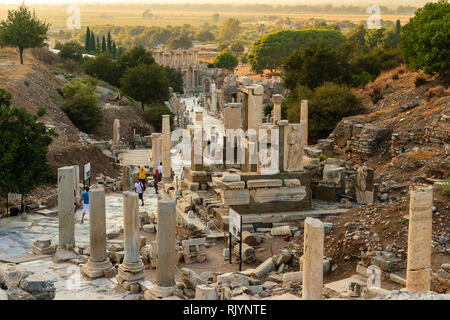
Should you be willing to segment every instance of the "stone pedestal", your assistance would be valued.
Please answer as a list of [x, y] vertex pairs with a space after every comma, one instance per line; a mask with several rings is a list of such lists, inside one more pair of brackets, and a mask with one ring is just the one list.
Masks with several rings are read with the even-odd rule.
[[324, 233], [324, 225], [320, 220], [309, 217], [305, 219], [304, 226], [304, 243], [303, 266], [303, 279], [302, 296], [303, 300], [320, 300], [322, 297], [323, 275], [323, 255]]
[[281, 121], [281, 105], [283, 101], [283, 96], [279, 94], [276, 94], [272, 96], [273, 108], [273, 123], [275, 126], [280, 119]]
[[115, 119], [113, 125], [113, 145], [119, 145], [120, 143], [120, 121], [119, 119]]
[[303, 124], [305, 129], [304, 132], [304, 145], [308, 145], [308, 100], [301, 100], [300, 120], [300, 124]]
[[152, 158], [153, 170], [157, 170], [156, 169], [162, 160], [162, 148], [161, 144], [162, 144], [161, 138], [162, 140], [161, 133], [152, 133], [151, 137], [152, 141]]
[[119, 284], [121, 284], [125, 289], [129, 290], [131, 286], [137, 285], [137, 282], [144, 279], [144, 265], [140, 257], [139, 248], [139, 231], [140, 227], [139, 222], [139, 213], [138, 197], [137, 193], [126, 191], [128, 192], [123, 192], [124, 225], [124, 258], [123, 262], [118, 269], [118, 274], [116, 278]]
[[106, 220], [105, 197], [105, 193], [104, 189], [97, 188], [89, 190], [90, 208], [89, 216], [90, 230], [90, 256], [88, 262], [81, 269], [85, 274], [91, 278], [95, 278], [104, 276], [104, 272], [112, 269], [112, 265], [107, 256], [106, 247]]
[[163, 115], [162, 118], [162, 160], [163, 166], [162, 171], [162, 183], [169, 183], [171, 180], [171, 152], [170, 154], [171, 146], [171, 140], [170, 123], [170, 119], [169, 115]]
[[408, 245], [407, 261], [406, 290], [414, 292], [426, 292], [430, 290], [431, 282], [431, 264], [432, 242], [432, 218], [433, 188], [430, 186], [412, 186], [410, 189], [410, 207], [409, 222]]
[[168, 199], [163, 199], [158, 201], [158, 216], [157, 220], [158, 230], [157, 236], [158, 246], [158, 253], [157, 276], [156, 285], [154, 288], [150, 289], [145, 292], [145, 298], [149, 300], [158, 299], [173, 295], [173, 292], [175, 284], [175, 268], [177, 257], [177, 253], [175, 249], [176, 235], [176, 214], [175, 201]]
[[124, 191], [128, 191], [132, 190], [131, 170], [132, 169], [128, 166], [123, 166], [122, 169], [122, 190]]
[[58, 248], [55, 255], [55, 261], [60, 262], [69, 260], [77, 257], [73, 251], [75, 244], [74, 232], [75, 234], [75, 216], [74, 197], [76, 188], [74, 183], [75, 169], [72, 165], [64, 167], [58, 168], [58, 207], [59, 229], [59, 239]]

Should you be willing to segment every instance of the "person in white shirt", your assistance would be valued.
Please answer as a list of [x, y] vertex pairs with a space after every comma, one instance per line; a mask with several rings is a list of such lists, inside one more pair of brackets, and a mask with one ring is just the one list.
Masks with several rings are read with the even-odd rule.
[[162, 162], [159, 163], [161, 164], [157, 167], [158, 171], [158, 172], [162, 178]]
[[142, 206], [144, 206], [143, 193], [144, 186], [143, 186], [142, 182], [139, 181], [139, 179], [136, 179], [136, 183], [134, 185], [134, 190], [138, 193], [139, 197], [139, 198], [142, 202]]

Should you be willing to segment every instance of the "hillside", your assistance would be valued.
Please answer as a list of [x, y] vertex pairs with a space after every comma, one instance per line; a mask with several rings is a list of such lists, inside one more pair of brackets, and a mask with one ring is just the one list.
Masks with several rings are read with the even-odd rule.
[[[91, 161], [92, 176], [97, 176], [101, 173], [115, 178], [119, 173], [119, 168], [112, 159], [107, 156], [98, 148], [88, 144], [80, 139], [80, 132], [60, 108], [64, 100], [60, 90], [67, 81], [64, 74], [68, 75], [61, 66], [48, 65], [38, 60], [29, 52], [25, 52], [24, 65], [18, 64], [18, 55], [14, 49], [0, 49], [0, 86], [5, 88], [12, 94], [12, 107], [25, 107], [27, 111], [35, 114], [40, 107], [46, 107], [46, 113], [40, 120], [55, 128], [57, 135], [49, 149], [48, 159], [52, 172], [56, 175], [57, 168], [68, 164], [77, 164], [81, 166]], [[133, 136], [133, 128], [136, 128], [136, 133], [149, 134], [153, 131], [152, 127], [143, 121], [143, 113], [139, 108], [133, 107], [127, 99], [118, 99], [118, 95], [106, 85], [102, 84], [97, 87], [98, 98], [104, 114], [104, 121], [91, 137], [97, 140], [104, 140], [109, 141], [112, 137], [113, 120], [117, 118], [121, 118], [121, 133], [125, 143], [129, 143]]]
[[[334, 280], [353, 274], [357, 263], [368, 259], [381, 249], [394, 254], [399, 260], [399, 264], [406, 263], [407, 251], [409, 204], [409, 186], [413, 183], [432, 183], [450, 177], [450, 92], [438, 79], [427, 77], [423, 84], [415, 85], [416, 78], [424, 76], [414, 72], [408, 72], [403, 66], [380, 75], [374, 82], [354, 92], [362, 101], [367, 113], [343, 119], [328, 138], [334, 140], [333, 150], [327, 151], [328, 155], [346, 159], [348, 164], [366, 165], [375, 169], [375, 182], [378, 186], [377, 201], [371, 205], [363, 205], [329, 220], [333, 225], [333, 231], [325, 237], [325, 255], [332, 257], [339, 267], [333, 275]], [[432, 269], [435, 273], [450, 257], [449, 241], [450, 209], [450, 200], [437, 187], [434, 192]], [[432, 289], [438, 292], [448, 292], [450, 285], [442, 282], [437, 278], [433, 278]], [[378, 90], [378, 101], [372, 98]]]

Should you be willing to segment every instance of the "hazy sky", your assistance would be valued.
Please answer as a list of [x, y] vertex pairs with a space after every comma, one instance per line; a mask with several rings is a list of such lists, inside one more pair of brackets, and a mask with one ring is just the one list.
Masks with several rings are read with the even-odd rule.
[[[276, 5], [281, 4], [319, 4], [328, 3], [336, 5], [345, 4], [359, 5], [374, 4], [390, 6], [396, 7], [400, 5], [404, 5], [421, 6], [427, 2], [434, 2], [436, 1], [424, 0], [398, 0], [394, 1], [390, 0], [246, 0], [244, 4], [255, 3], [263, 3]], [[136, 3], [182, 3], [243, 3], [242, 0], [25, 0], [25, 4], [64, 4], [69, 3], [73, 4], [92, 3], [107, 3], [118, 2], [125, 3], [123, 2]], [[21, 4], [24, 0], [1, 0], [0, 4]]]

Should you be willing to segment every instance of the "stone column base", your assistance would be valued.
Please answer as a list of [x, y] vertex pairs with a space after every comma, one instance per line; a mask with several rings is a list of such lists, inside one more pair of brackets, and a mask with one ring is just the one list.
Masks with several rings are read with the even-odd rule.
[[141, 261], [134, 263], [129, 263], [125, 262], [120, 265], [118, 269], [118, 273], [116, 277], [117, 280], [120, 285], [127, 290], [130, 290], [132, 286], [138, 285], [137, 282], [144, 279], [144, 270], [145, 268], [143, 262]]
[[161, 287], [157, 285], [154, 285], [156, 286], [144, 292], [144, 298], [147, 300], [158, 300], [166, 297], [173, 296], [174, 292], [175, 286], [167, 287]]
[[56, 251], [54, 256], [53, 257], [53, 261], [57, 263], [62, 262], [68, 261], [73, 259], [77, 259], [78, 257], [73, 250], [68, 250], [60, 248], [59, 247]]
[[90, 260], [84, 265], [82, 266], [81, 271], [89, 277], [92, 278], [104, 277], [104, 272], [112, 269], [113, 267], [111, 263], [107, 258], [105, 261], [101, 262], [94, 262]]

